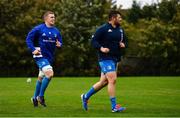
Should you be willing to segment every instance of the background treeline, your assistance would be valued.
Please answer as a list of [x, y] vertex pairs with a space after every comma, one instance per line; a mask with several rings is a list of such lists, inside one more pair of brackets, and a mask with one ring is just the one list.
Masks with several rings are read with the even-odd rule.
[[36, 76], [38, 70], [32, 59], [31, 54], [27, 49], [25, 42], [26, 35], [33, 27], [42, 22], [42, 14], [47, 10], [55, 11], [56, 16], [56, 25], [62, 32], [64, 46], [56, 52], [56, 59], [54, 64], [55, 76], [95, 76], [99, 75], [99, 69], [97, 61], [97, 57], [95, 51], [90, 44], [91, 36], [95, 31], [97, 27], [108, 21], [107, 20], [108, 14], [111, 9], [119, 10], [122, 14], [124, 19], [122, 26], [125, 30], [128, 37], [129, 47], [123, 51], [125, 55], [123, 56], [121, 64], [119, 67], [119, 74], [124, 75], [180, 75], [180, 0], [163, 0], [157, 4], [142, 6], [135, 1], [134, 1], [131, 9], [124, 10], [112, 4], [110, 0], [0, 0], [0, 76]]

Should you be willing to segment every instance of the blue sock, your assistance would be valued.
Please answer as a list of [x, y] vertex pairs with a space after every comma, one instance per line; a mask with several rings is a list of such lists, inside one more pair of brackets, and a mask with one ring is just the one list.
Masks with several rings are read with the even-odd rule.
[[42, 83], [39, 96], [44, 96], [44, 93], [50, 81], [51, 80], [46, 77], [44, 77], [42, 81]]
[[96, 93], [95, 89], [92, 87], [91, 87], [89, 91], [85, 94], [85, 98], [88, 100], [94, 93]]
[[111, 105], [112, 109], [114, 109], [116, 105], [116, 98], [114, 97], [110, 97]]
[[41, 82], [38, 80], [37, 79], [36, 86], [34, 94], [34, 98], [36, 98], [39, 94], [41, 87]]

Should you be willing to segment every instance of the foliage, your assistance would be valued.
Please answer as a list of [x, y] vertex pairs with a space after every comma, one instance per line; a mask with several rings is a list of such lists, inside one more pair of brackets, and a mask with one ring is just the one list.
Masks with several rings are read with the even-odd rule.
[[142, 14], [141, 18], [144, 18], [148, 20], [152, 20], [151, 19], [156, 17], [157, 15], [156, 16], [157, 12], [157, 4], [152, 4], [151, 6], [145, 5], [142, 9], [142, 10], [141, 14], [142, 12], [141, 16]]
[[134, 0], [133, 1], [132, 8], [129, 10], [127, 18], [128, 22], [135, 23], [136, 23], [141, 16], [141, 9], [139, 4]]
[[[31, 57], [30, 59], [31, 54], [26, 52], [28, 52], [25, 42], [25, 39], [28, 32], [37, 24], [42, 22], [41, 17], [43, 13], [47, 10], [51, 10], [56, 12], [57, 17], [57, 27], [60, 29], [63, 36], [63, 41], [64, 45], [62, 49], [58, 52], [55, 65], [57, 75], [70, 75], [68, 76], [77, 75], [94, 75], [97, 71], [96, 58], [88, 58], [91, 57], [96, 57], [95, 52], [91, 47], [89, 43], [91, 36], [95, 31], [97, 27], [104, 23], [106, 19], [111, 6], [111, 1], [101, 0], [103, 1], [94, 0], [88, 1], [90, 2], [79, 0], [41, 0], [37, 1], [33, 0], [29, 0], [22, 2], [22, 0], [10, 1], [2, 0], [0, 5], [1, 5], [1, 24], [3, 28], [0, 30], [0, 34], [2, 34], [0, 38], [2, 47], [0, 48], [1, 62], [0, 66], [7, 68], [1, 70], [1, 76], [5, 76], [7, 75], [11, 76], [10, 73], [15, 76], [21, 75], [26, 76], [35, 76], [35, 73], [34, 63]], [[23, 68], [26, 72], [21, 74], [21, 69], [12, 73], [16, 68]], [[7, 70], [11, 71], [8, 74]], [[10, 7], [12, 9], [6, 9]]]
[[[125, 60], [124, 65], [131, 69], [124, 73], [133, 73], [139, 75], [152, 75], [177, 75], [180, 71], [179, 59], [180, 59], [179, 51], [180, 27], [179, 29], [180, 24], [179, 15], [180, 11], [179, 8], [180, 6], [177, 1], [174, 0], [170, 1], [163, 0], [162, 3], [156, 4], [154, 4], [150, 6], [144, 6], [137, 14], [141, 13], [141, 17], [139, 17], [137, 21], [136, 16], [134, 20], [137, 22], [131, 22], [135, 24], [128, 24], [126, 28], [127, 32], [129, 35], [130, 45], [128, 51], [128, 56]], [[128, 11], [133, 12], [132, 10], [134, 7]], [[131, 65], [127, 64], [131, 62], [132, 61]], [[166, 12], [167, 14], [163, 13]]]
[[62, 66], [63, 73], [62, 71], [61, 74], [64, 75], [74, 76], [73, 75], [79, 76], [88, 75], [92, 75], [97, 72], [96, 67], [97, 66], [96, 62], [96, 58], [88, 58], [96, 56], [95, 53], [91, 47], [90, 44], [91, 35], [94, 33], [96, 28], [104, 22], [107, 17], [107, 12], [109, 12], [110, 6], [110, 2], [93, 0], [88, 3], [86, 2], [88, 1], [76, 0], [63, 0], [55, 5], [60, 6], [62, 6], [55, 11], [59, 12], [56, 14], [60, 14], [57, 20], [58, 21], [60, 21], [56, 24], [60, 27], [62, 32], [64, 45], [62, 49], [63, 50], [58, 56], [56, 66]]
[[[15, 76], [17, 72], [18, 74], [22, 73], [20, 71], [26, 66], [30, 66], [29, 65], [30, 60], [25, 56], [27, 55], [29, 56], [26, 49], [25, 44], [25, 35], [28, 30], [28, 27], [32, 27], [30, 26], [33, 22], [33, 18], [26, 14], [30, 14], [31, 13], [30, 10], [32, 10], [31, 8], [35, 2], [34, 0], [27, 0], [22, 2], [22, 0], [17, 0], [13, 1], [9, 0], [1, 0], [0, 3], [1, 14], [0, 23], [1, 21], [0, 27], [1, 25], [0, 34], [0, 46], [1, 44], [0, 51], [0, 65], [1, 69], [0, 70], [2, 74], [0, 75], [2, 76], [11, 75], [11, 74]], [[11, 71], [13, 70], [17, 70], [15, 69], [19, 68], [19, 71]], [[5, 75], [3, 74], [6, 73]]]
[[[149, 60], [148, 63], [149, 64], [151, 65], [152, 69], [158, 67], [159, 70], [156, 70], [154, 74], [172, 73], [179, 73], [179, 68], [177, 68], [178, 66], [175, 64], [177, 63], [176, 59], [177, 59], [179, 54], [177, 53], [178, 45], [175, 43], [179, 40], [175, 38], [172, 38], [178, 33], [179, 29], [179, 27], [170, 25], [163, 25], [162, 23], [158, 22], [157, 23], [157, 19], [154, 19], [147, 23], [147, 30], [142, 30], [141, 32], [142, 38], [140, 42], [138, 44], [139, 48], [143, 49], [138, 53], [140, 56], [145, 58]], [[175, 69], [174, 66], [176, 66], [176, 67]], [[149, 67], [150, 69], [150, 66]]]
[[[111, 8], [112, 10], [111, 0], [37, 0], [0, 0], [0, 44], [0, 76], [36, 76], [37, 72], [38, 72], [30, 53], [27, 49], [25, 42], [26, 35], [32, 28], [42, 22], [42, 14], [47, 10], [55, 11], [56, 16], [56, 26], [61, 30], [64, 45], [59, 51], [58, 49], [54, 66], [55, 75], [60, 76], [94, 76], [99, 74], [99, 72], [95, 50], [90, 45], [91, 36], [100, 25], [107, 21], [107, 15]], [[131, 9], [126, 10], [122, 10], [116, 6], [112, 8], [120, 11], [125, 20], [123, 21], [122, 26], [125, 30], [128, 37], [128, 47], [122, 61], [122, 65], [120, 68], [121, 75], [179, 75], [180, 71], [180, 27], [180, 5], [178, 0], [163, 0], [159, 4], [146, 5], [142, 7], [135, 1], [134, 1]]]
[[171, 21], [175, 14], [176, 16], [177, 12], [177, 8], [179, 3], [177, 2], [180, 0], [169, 0], [171, 1], [166, 0], [162, 0], [161, 4], [159, 4], [158, 8], [159, 6], [159, 8], [157, 12], [158, 17], [162, 20], [166, 22]]

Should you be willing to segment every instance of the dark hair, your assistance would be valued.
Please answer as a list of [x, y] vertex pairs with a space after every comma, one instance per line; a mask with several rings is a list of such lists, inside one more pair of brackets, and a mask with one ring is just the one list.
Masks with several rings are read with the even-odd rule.
[[117, 17], [118, 13], [120, 15], [122, 14], [118, 11], [116, 11], [112, 10], [113, 11], [110, 11], [109, 15], [109, 19], [110, 21], [113, 17]]
[[46, 17], [50, 14], [54, 14], [54, 12], [50, 11], [46, 11], [43, 15], [43, 19], [45, 19], [45, 17]]

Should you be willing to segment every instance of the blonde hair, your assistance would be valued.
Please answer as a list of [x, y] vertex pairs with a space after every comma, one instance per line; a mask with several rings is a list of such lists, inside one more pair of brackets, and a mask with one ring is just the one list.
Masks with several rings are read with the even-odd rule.
[[50, 14], [54, 14], [54, 12], [50, 11], [46, 11], [43, 16], [43, 20], [45, 20], [46, 17]]

